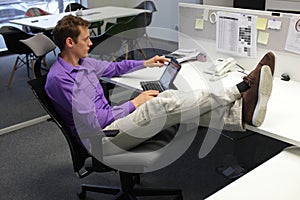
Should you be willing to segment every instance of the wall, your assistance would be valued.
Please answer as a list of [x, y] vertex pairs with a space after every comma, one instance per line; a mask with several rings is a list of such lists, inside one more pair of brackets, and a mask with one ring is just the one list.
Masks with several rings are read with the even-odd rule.
[[266, 0], [266, 10], [270, 9], [275, 10], [285, 10], [296, 11], [300, 12], [300, 0]]
[[203, 5], [209, 5], [222, 6], [233, 7], [233, 0], [203, 0]]

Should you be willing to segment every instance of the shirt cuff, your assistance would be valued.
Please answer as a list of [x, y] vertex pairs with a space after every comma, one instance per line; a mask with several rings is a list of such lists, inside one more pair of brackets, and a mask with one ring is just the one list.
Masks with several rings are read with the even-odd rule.
[[144, 60], [139, 60], [137, 61], [136, 62], [136, 63], [139, 69], [145, 68], [144, 64]]
[[136, 108], [135, 108], [134, 104], [130, 101], [128, 101], [129, 113], [133, 112]]

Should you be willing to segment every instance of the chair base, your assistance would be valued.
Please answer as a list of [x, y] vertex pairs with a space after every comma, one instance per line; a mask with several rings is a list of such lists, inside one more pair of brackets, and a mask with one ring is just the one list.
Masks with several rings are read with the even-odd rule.
[[168, 189], [148, 188], [135, 188], [131, 191], [123, 191], [121, 188], [117, 187], [111, 187], [96, 185], [82, 184], [82, 191], [78, 193], [77, 194], [80, 199], [85, 199], [86, 197], [86, 193], [87, 191], [101, 193], [106, 194], [115, 195], [115, 200], [134, 200], [138, 199], [135, 197], [148, 196], [175, 196], [175, 199], [179, 200], [183, 200], [182, 191], [179, 189]]
[[182, 192], [180, 189], [172, 189], [150, 188], [140, 188], [134, 187], [135, 185], [140, 183], [140, 178], [139, 174], [129, 173], [119, 171], [120, 180], [121, 184], [120, 187], [112, 187], [102, 186], [96, 185], [82, 184], [82, 190], [78, 195], [79, 199], [84, 199], [86, 196], [86, 192], [88, 191], [102, 193], [107, 194], [116, 195], [114, 199], [119, 200], [136, 200], [138, 195], [139, 196], [176, 196], [175, 200], [176, 199], [181, 200], [183, 199]]

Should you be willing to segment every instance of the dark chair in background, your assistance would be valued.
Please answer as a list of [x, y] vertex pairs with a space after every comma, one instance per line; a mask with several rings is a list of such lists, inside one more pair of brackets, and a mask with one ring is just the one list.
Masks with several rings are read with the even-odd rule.
[[[103, 21], [97, 21], [99, 22], [95, 22], [91, 23], [90, 27], [89, 27], [91, 31], [91, 35], [96, 36], [96, 35], [100, 35], [101, 33], [101, 28], [104, 23]], [[77, 3], [71, 3], [67, 5], [64, 11], [65, 12], [69, 12], [78, 10], [82, 9], [83, 10], [89, 9], [81, 4]], [[96, 33], [94, 30], [95, 28], [97, 31]]]
[[0, 33], [3, 37], [8, 51], [14, 54], [18, 54], [18, 55], [15, 62], [8, 82], [8, 86], [10, 89], [14, 75], [15, 71], [21, 67], [25, 65], [27, 68], [27, 75], [29, 79], [30, 77], [30, 72], [29, 74], [30, 67], [30, 63], [32, 67], [34, 63], [34, 58], [32, 50], [27, 46], [21, 42], [19, 41], [22, 40], [27, 39], [33, 36], [34, 35], [25, 32], [15, 27], [11, 26], [2, 26], [0, 29]]
[[91, 54], [96, 55], [97, 55], [103, 58], [104, 55], [110, 55], [112, 59], [112, 61], [116, 61], [115, 53], [121, 49], [122, 45], [122, 37], [121, 33], [128, 28], [126, 23], [107, 23], [109, 24], [106, 28], [105, 32], [100, 35], [96, 36], [91, 36], [90, 38], [93, 44], [93, 45], [90, 49]]
[[[151, 13], [145, 12], [146, 13], [141, 13], [135, 16], [119, 18], [116, 21], [116, 23], [121, 23], [126, 24], [124, 28], [121, 32], [122, 32], [122, 39], [127, 42], [126, 43], [126, 55], [127, 55], [129, 51], [134, 52], [136, 50], [141, 53], [144, 59], [147, 59], [147, 56], [142, 47], [142, 43], [144, 47], [145, 46], [147, 45], [147, 41], [150, 43], [151, 47], [155, 51], [154, 47], [150, 39], [147, 34], [146, 29], [147, 26], [150, 25], [151, 21]], [[108, 27], [114, 24], [109, 22], [105, 25]], [[136, 59], [131, 53], [130, 58], [131, 59]]]
[[78, 10], [82, 9], [83, 10], [88, 9], [86, 7], [81, 4], [77, 3], [71, 3], [67, 5], [64, 11], [65, 12], [75, 11]]
[[150, 45], [153, 51], [155, 52], [155, 49], [153, 44], [150, 39], [148, 33], [147, 35], [146, 27], [150, 25], [152, 21], [153, 13], [157, 11], [157, 9], [153, 1], [144, 1], [142, 2], [133, 8], [148, 10], [149, 12], [138, 14], [140, 15], [119, 18], [117, 19], [117, 23], [123, 22], [124, 23], [128, 23], [130, 27], [126, 30], [132, 29], [136, 31], [131, 31], [126, 34], [126, 37], [124, 34], [124, 38], [127, 38], [128, 43], [126, 49], [130, 49], [130, 51], [134, 51], [136, 49], [142, 54], [144, 59], [148, 58], [145, 52], [141, 46], [141, 42], [138, 40], [144, 39], [148, 40], [147, 41]]
[[[142, 9], [149, 10], [150, 12], [151, 13], [147, 13], [145, 17], [146, 19], [146, 26], [148, 26], [152, 23], [153, 13], [158, 11], [157, 10], [157, 9], [153, 1], [144, 1], [142, 2], [138, 5], [133, 8]], [[145, 29], [145, 33], [144, 33], [146, 38], [150, 44], [153, 50], [155, 51], [155, 49], [148, 35], [146, 30]]]
[[142, 2], [133, 8], [141, 9], [150, 10], [151, 12], [152, 13], [157, 11], [157, 9], [153, 1], [144, 1]]
[[[72, 135], [68, 127], [64, 124], [63, 120], [56, 111], [51, 102], [44, 89], [44, 86], [46, 82], [46, 75], [44, 75], [28, 82], [36, 97], [47, 112], [60, 129], [68, 143], [72, 158], [74, 171], [80, 178], [84, 178], [93, 172], [100, 172], [98, 173], [113, 171], [118, 172], [120, 177], [120, 187], [103, 186], [97, 185], [82, 184], [82, 191], [78, 195], [80, 199], [85, 199], [87, 191], [116, 195], [114, 199], [129, 199], [135, 200], [137, 196], [158, 196], [175, 195], [179, 199], [183, 199], [181, 190], [177, 189], [163, 189], [141, 188], [136, 188], [135, 185], [140, 182], [139, 174], [117, 170], [107, 166], [94, 157], [94, 152], [99, 152], [100, 155], [102, 151], [102, 139], [100, 135], [91, 136], [91, 152], [93, 153], [88, 152], [81, 142], [79, 136]], [[112, 162], [117, 165], [132, 165], [132, 156], [136, 156], [134, 160], [138, 159], [140, 164], [144, 165], [149, 164], [149, 154], [144, 154], [145, 150], [143, 150], [137, 154], [129, 153], [124, 153], [117, 155], [113, 155], [105, 156], [105, 159]], [[112, 131], [104, 134], [113, 136], [119, 132], [116, 131]], [[170, 129], [170, 134], [174, 135], [174, 130]], [[169, 132], [164, 132], [163, 135], [168, 135]], [[162, 144], [159, 141], [155, 146]], [[154, 157], [158, 155], [155, 154]]]

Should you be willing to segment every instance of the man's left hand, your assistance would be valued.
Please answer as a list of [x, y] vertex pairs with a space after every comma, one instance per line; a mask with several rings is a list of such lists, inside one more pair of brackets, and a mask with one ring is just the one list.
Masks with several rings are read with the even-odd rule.
[[156, 56], [153, 57], [149, 59], [144, 61], [144, 66], [147, 67], [160, 67], [164, 66], [165, 61], [166, 62], [170, 62], [170, 59], [156, 55]]

